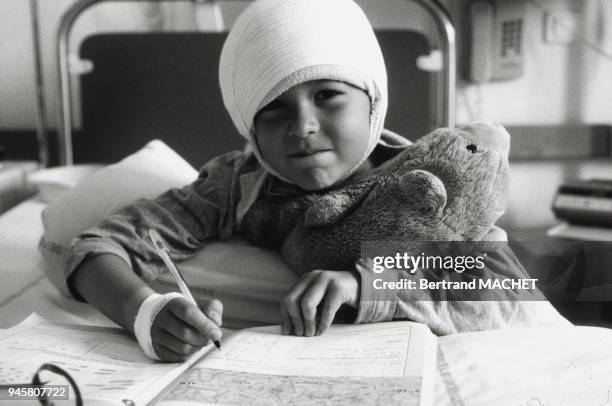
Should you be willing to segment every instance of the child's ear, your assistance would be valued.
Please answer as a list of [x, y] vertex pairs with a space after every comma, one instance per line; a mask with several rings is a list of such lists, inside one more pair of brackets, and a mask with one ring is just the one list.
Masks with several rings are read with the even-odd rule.
[[447, 198], [446, 188], [441, 180], [436, 176], [430, 172], [423, 170], [412, 170], [402, 177], [400, 188], [414, 210], [423, 215], [427, 215], [431, 217], [436, 217], [440, 216], [446, 204]]

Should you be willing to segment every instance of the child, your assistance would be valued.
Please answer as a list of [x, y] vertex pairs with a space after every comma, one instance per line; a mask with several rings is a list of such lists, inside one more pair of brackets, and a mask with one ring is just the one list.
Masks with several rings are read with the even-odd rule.
[[[172, 190], [151, 201], [141, 201], [116, 213], [98, 227], [88, 230], [73, 242], [66, 278], [74, 297], [88, 301], [136, 336], [147, 356], [168, 361], [179, 361], [221, 335], [222, 304], [216, 300], [203, 302], [199, 310], [179, 294], [157, 295], [146, 283], [164, 269], [146, 232], [152, 227], [159, 231], [177, 260], [185, 259], [210, 239], [226, 239], [244, 231], [241, 227], [255, 200], [289, 199], [293, 196], [316, 192], [358, 181], [373, 168], [401, 151], [409, 142], [391, 133], [382, 131], [387, 105], [386, 71], [381, 51], [367, 18], [353, 0], [257, 0], [246, 9], [233, 26], [222, 51], [219, 72], [224, 103], [239, 133], [249, 141], [253, 153], [232, 152], [216, 158], [205, 165], [195, 183], [178, 190]], [[366, 262], [360, 261], [353, 271], [315, 270], [307, 273], [287, 294], [281, 308], [282, 333], [310, 336], [324, 332], [342, 305], [355, 308], [357, 323], [406, 318], [427, 323], [438, 333], [498, 327], [508, 322], [506, 315], [517, 310], [502, 308], [508, 304], [480, 302], [467, 309], [456, 303], [429, 301], [414, 302], [368, 288], [360, 282], [370, 271]], [[520, 275], [524, 272], [508, 247], [489, 254], [490, 274]], [[496, 228], [491, 235], [504, 232]]]

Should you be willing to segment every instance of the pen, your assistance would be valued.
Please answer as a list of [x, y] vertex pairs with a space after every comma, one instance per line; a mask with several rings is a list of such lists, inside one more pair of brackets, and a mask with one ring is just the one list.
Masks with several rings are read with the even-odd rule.
[[[198, 308], [197, 304], [188, 287], [182, 275], [170, 258], [168, 249], [163, 242], [158, 232], [153, 229], [149, 229], [149, 235], [153, 243], [158, 254], [159, 255], [177, 284], [182, 294], [192, 303]], [[219, 340], [214, 340], [213, 342], [216, 348], [220, 350], [221, 344]]]

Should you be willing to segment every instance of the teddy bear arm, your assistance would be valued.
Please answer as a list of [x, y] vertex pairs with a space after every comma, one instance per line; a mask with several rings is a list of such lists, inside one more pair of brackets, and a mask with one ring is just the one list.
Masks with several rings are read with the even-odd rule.
[[446, 190], [442, 181], [436, 176], [430, 172], [418, 169], [410, 171], [405, 175], [400, 178], [399, 188], [404, 199], [407, 199], [415, 212], [424, 215], [430, 216], [435, 218], [440, 216], [446, 204], [447, 198]]

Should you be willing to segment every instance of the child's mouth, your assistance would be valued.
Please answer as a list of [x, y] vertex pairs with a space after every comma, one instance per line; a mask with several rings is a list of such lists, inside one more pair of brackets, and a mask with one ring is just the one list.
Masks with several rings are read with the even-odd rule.
[[307, 157], [310, 156], [330, 151], [325, 149], [317, 150], [308, 149], [308, 150], [299, 151], [291, 154], [289, 156], [293, 158]]
[[323, 149], [321, 150], [310, 150], [300, 151], [289, 155], [291, 162], [295, 165], [299, 167], [306, 167], [323, 165], [329, 162], [331, 156], [327, 153], [331, 150]]

